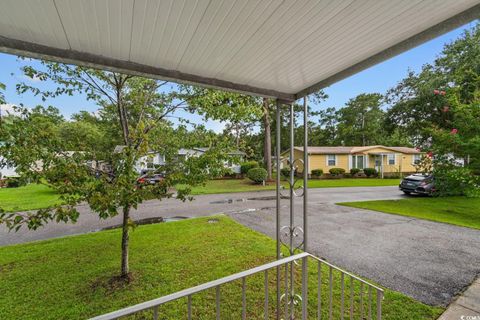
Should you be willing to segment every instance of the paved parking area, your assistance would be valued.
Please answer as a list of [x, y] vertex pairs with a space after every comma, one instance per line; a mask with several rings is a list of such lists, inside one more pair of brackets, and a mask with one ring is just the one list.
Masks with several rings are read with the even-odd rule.
[[[309, 223], [309, 251], [314, 254], [348, 270], [377, 282], [389, 288], [406, 294], [425, 303], [433, 305], [448, 305], [456, 295], [469, 285], [480, 273], [480, 230], [466, 228], [407, 217], [335, 205], [335, 196], [328, 200], [313, 196], [310, 200], [308, 213]], [[275, 237], [275, 210], [262, 210], [256, 212], [234, 213], [232, 217], [243, 224], [272, 237]], [[288, 200], [282, 200], [282, 225], [288, 224]], [[301, 225], [301, 200], [296, 205], [296, 224]]]
[[[439, 305], [447, 305], [454, 296], [470, 284], [480, 272], [480, 231], [472, 229], [365, 210], [334, 205], [336, 202], [381, 199], [396, 199], [404, 197], [396, 187], [360, 187], [356, 188], [341, 188], [311, 189], [309, 200], [309, 225], [310, 247], [309, 251], [355, 273], [373, 280], [391, 289], [402, 292], [428, 304]], [[209, 195], [197, 196], [195, 201], [184, 203], [174, 199], [162, 201], [148, 201], [139, 207], [133, 214], [134, 219], [154, 217], [195, 217], [224, 213], [243, 224], [274, 238], [275, 232], [275, 206], [274, 191]], [[121, 220], [120, 216], [107, 220], [99, 220], [97, 216], [91, 213], [87, 206], [79, 207], [82, 215], [76, 224], [51, 224], [36, 231], [21, 230], [17, 233], [8, 233], [4, 226], [0, 226], [0, 245], [5, 245], [81, 233], [92, 232], [103, 228], [120, 224]], [[288, 200], [282, 200], [282, 225], [288, 222]], [[302, 202], [300, 198], [296, 203], [296, 224], [301, 224]]]

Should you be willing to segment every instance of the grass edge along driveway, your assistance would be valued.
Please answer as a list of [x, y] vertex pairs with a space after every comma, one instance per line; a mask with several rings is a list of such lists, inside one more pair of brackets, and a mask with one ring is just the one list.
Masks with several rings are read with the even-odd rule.
[[385, 213], [394, 214], [422, 219], [476, 229], [480, 229], [480, 198], [454, 197], [412, 197], [410, 198], [395, 200], [380, 200], [356, 202], [345, 202], [336, 204], [357, 208], [383, 212]]
[[[16, 188], [0, 188], [0, 208], [8, 212], [34, 210], [48, 207], [58, 202], [58, 195], [46, 185], [33, 184]], [[253, 184], [249, 179], [219, 179], [217, 180], [209, 180], [204, 185], [200, 185], [192, 188], [192, 195], [245, 192], [275, 190], [275, 183], [273, 182], [265, 186]], [[398, 185], [399, 180], [395, 179], [357, 178], [351, 179], [346, 178], [342, 179], [335, 179], [309, 180], [309, 188], [342, 187], [391, 186]], [[299, 185], [304, 184], [300, 180]]]
[[[84, 319], [155, 298], [260, 265], [275, 259], [275, 242], [266, 236], [245, 227], [225, 216], [216, 216], [218, 223], [209, 223], [210, 218], [198, 218], [169, 223], [139, 226], [130, 235], [130, 265], [134, 278], [133, 283], [125, 286], [113, 287], [109, 279], [118, 272], [119, 265], [121, 233], [119, 229], [4, 247], [0, 247], [0, 319]], [[383, 305], [384, 319], [436, 319], [444, 309], [440, 307], [428, 306], [397, 292], [386, 290]], [[225, 285], [221, 287], [222, 307], [222, 318], [235, 319], [241, 318], [241, 281]], [[264, 275], [262, 273], [247, 280], [247, 318], [260, 318], [263, 310]], [[193, 296], [193, 315], [195, 319], [210, 319], [215, 317], [215, 289]], [[187, 302], [183, 299], [159, 309], [164, 319], [177, 319], [185, 314]], [[310, 303], [312, 319], [316, 311], [316, 304], [313, 300], [316, 296], [316, 264], [311, 264], [309, 277]], [[333, 317], [339, 319], [340, 275], [334, 277], [334, 296]], [[275, 297], [275, 273], [269, 273], [271, 312], [273, 312]], [[323, 296], [323, 306], [327, 306], [328, 276], [324, 276], [322, 284]], [[324, 317], [328, 317], [328, 307], [323, 307]], [[329, 274], [326, 265], [322, 275]], [[350, 288], [347, 280], [345, 288]], [[359, 296], [354, 298], [358, 304]]]
[[[208, 194], [245, 192], [255, 191], [274, 190], [276, 186], [275, 182], [269, 182], [266, 186], [253, 184], [249, 179], [220, 179], [216, 180], [210, 180], [204, 185], [197, 186], [192, 189], [192, 194], [195, 195]], [[394, 179], [362, 178], [344, 178], [340, 179], [310, 179], [308, 183], [308, 188], [323, 188], [346, 187], [363, 187], [386, 186], [398, 186], [400, 179]], [[303, 181], [301, 177], [296, 185], [303, 185]], [[286, 186], [286, 181], [281, 183]]]

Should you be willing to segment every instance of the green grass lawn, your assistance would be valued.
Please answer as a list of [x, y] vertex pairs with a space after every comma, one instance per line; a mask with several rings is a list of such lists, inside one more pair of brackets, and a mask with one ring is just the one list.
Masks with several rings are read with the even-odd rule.
[[[250, 191], [275, 190], [275, 182], [271, 182], [265, 186], [252, 184], [252, 182], [248, 179], [227, 179], [223, 180], [210, 180], [205, 185], [194, 187], [192, 191], [193, 195], [206, 194], [223, 193], [246, 192]], [[345, 187], [376, 186], [395, 186], [399, 184], [399, 180], [397, 179], [358, 178], [352, 179], [345, 178], [343, 179], [315, 179], [309, 180], [309, 188]], [[300, 180], [299, 184], [304, 184]]]
[[388, 200], [372, 201], [356, 202], [338, 203], [341, 205], [384, 212], [440, 222], [461, 226], [480, 229], [480, 199], [476, 198], [457, 197], [435, 198], [420, 197], [418, 198], [413, 198], [397, 200]]
[[44, 208], [54, 204], [58, 201], [58, 196], [54, 191], [45, 185], [35, 184], [29, 184], [29, 185], [17, 188], [0, 188], [0, 208], [6, 211], [20, 211]]
[[[119, 271], [120, 245], [121, 233], [118, 229], [83, 235], [4, 247], [0, 247], [0, 319], [83, 319], [148, 300], [234, 273], [274, 260], [275, 242], [269, 238], [245, 227], [224, 216], [218, 216], [218, 223], [209, 223], [207, 218], [190, 219], [178, 222], [139, 226], [130, 235], [130, 265], [134, 279], [130, 284], [116, 287], [108, 280]], [[387, 290], [383, 304], [384, 319], [434, 319], [442, 312], [442, 308], [425, 305], [399, 293]], [[262, 273], [247, 280], [247, 319], [257, 319], [262, 316], [264, 279]], [[222, 319], [239, 319], [241, 310], [241, 282], [237, 281], [222, 287]], [[214, 319], [215, 306], [214, 289], [193, 297], [193, 319]], [[180, 319], [185, 315], [186, 304], [184, 299], [160, 308], [161, 319]], [[313, 264], [309, 269], [309, 296], [312, 318], [315, 311], [316, 268]], [[334, 278], [334, 318], [339, 318], [340, 278], [337, 274]], [[275, 297], [275, 272], [269, 273], [270, 305], [273, 312]], [[324, 306], [326, 302], [328, 287], [328, 276], [324, 276], [322, 284]], [[347, 294], [345, 298], [348, 303], [349, 284], [346, 280]], [[324, 317], [327, 317], [328, 308], [324, 307]], [[359, 299], [356, 295], [355, 300], [358, 309]], [[328, 274], [325, 267], [324, 275]]]

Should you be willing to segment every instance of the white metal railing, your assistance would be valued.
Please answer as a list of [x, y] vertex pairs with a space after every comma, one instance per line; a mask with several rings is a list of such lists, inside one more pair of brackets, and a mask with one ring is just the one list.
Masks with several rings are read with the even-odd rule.
[[[382, 316], [381, 306], [383, 298], [383, 289], [376, 286], [324, 260], [305, 252], [278, 260], [241, 272], [177, 292], [158, 298], [93, 318], [90, 320], [108, 320], [117, 319], [148, 311], [153, 312], [153, 320], [159, 319], [160, 313], [160, 307], [170, 302], [186, 298], [186, 308], [183, 315], [177, 314], [176, 318], [184, 317], [192, 320], [192, 295], [211, 289], [215, 289], [215, 319], [221, 319], [221, 286], [239, 280], [241, 281], [242, 319], [247, 319], [246, 293], [246, 278], [264, 272], [264, 291], [263, 314], [254, 316], [255, 320], [260, 318], [269, 319], [273, 316], [270, 311], [269, 286], [269, 270], [275, 269], [277, 277], [277, 289], [279, 289], [280, 277], [284, 272], [285, 289], [284, 294], [280, 297], [281, 292], [277, 291], [276, 311], [277, 319], [293, 319], [295, 312], [291, 310], [298, 304], [289, 304], [284, 297], [288, 290], [287, 280], [288, 274], [288, 267], [293, 268], [300, 261], [307, 264], [309, 257], [311, 262], [317, 262], [316, 292], [316, 306], [307, 305], [308, 311], [301, 313], [303, 319], [309, 318], [326, 319], [371, 319], [375, 318], [380, 320]], [[302, 296], [306, 297], [307, 291], [311, 290], [306, 285], [307, 274], [302, 273]], [[340, 277], [340, 288], [335, 288], [334, 273], [338, 273]], [[345, 282], [349, 278], [349, 290], [346, 289]], [[280, 267], [285, 267], [285, 272], [280, 271]], [[340, 302], [335, 298], [340, 294]], [[376, 301], [372, 298], [375, 291]], [[301, 303], [301, 307], [305, 308], [306, 304]], [[279, 305], [281, 299], [284, 306]], [[326, 268], [327, 272], [321, 271]], [[324, 292], [327, 288], [329, 292]], [[349, 300], [347, 309], [347, 300]]]

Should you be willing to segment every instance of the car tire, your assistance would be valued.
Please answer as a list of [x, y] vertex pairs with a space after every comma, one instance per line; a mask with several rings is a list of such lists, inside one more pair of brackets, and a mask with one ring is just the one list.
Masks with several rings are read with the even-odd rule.
[[409, 195], [411, 195], [411, 192], [409, 191], [404, 191], [403, 190], [404, 194]]

